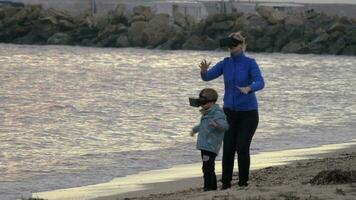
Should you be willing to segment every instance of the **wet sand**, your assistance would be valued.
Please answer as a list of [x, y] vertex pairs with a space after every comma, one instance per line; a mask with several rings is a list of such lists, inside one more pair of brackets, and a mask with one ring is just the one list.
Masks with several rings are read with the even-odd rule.
[[[247, 199], [346, 199], [356, 199], [356, 184], [355, 180], [344, 183], [327, 183], [323, 185], [311, 184], [311, 180], [317, 176], [319, 172], [331, 173], [329, 177], [320, 177], [326, 180], [330, 179], [340, 179], [346, 173], [356, 171], [356, 140], [349, 143], [329, 145], [319, 147], [281, 151], [260, 153], [252, 156], [252, 169], [250, 179], [250, 186], [243, 188], [237, 186], [237, 176], [234, 176], [233, 185], [231, 189], [206, 192], [202, 192], [202, 175], [200, 163], [189, 165], [182, 165], [169, 169], [150, 171], [112, 180], [111, 182], [89, 186], [52, 191], [33, 194], [33, 197], [38, 197], [50, 200], [91, 199], [100, 200], [135, 199], [139, 200], [152, 199], [165, 199], [169, 200], [178, 199]], [[219, 179], [221, 174], [221, 162], [216, 162], [216, 171]]]

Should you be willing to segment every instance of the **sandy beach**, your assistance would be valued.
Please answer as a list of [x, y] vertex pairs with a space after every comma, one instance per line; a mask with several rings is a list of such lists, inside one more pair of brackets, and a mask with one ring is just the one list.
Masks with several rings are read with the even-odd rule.
[[[225, 190], [221, 190], [206, 192], [202, 192], [202, 174], [200, 164], [187, 165], [177, 166], [169, 169], [149, 171], [130, 176], [115, 179], [107, 183], [38, 193], [33, 194], [33, 198], [41, 198], [51, 200], [138, 200], [166, 199], [168, 200], [185, 199], [190, 199], [203, 200], [207, 199], [222, 200], [233, 200], [238, 199], [245, 200], [261, 200], [284, 199], [288, 200], [311, 199], [315, 200], [324, 199], [335, 199], [356, 200], [356, 142], [353, 141], [349, 143], [328, 145], [310, 148], [288, 150], [273, 152], [266, 152], [255, 155], [252, 155], [252, 168], [250, 176], [249, 186], [242, 188], [237, 185], [237, 174], [234, 175], [232, 188]], [[219, 180], [221, 175], [221, 162], [216, 162], [216, 170]]]
[[[258, 200], [267, 200], [278, 199], [293, 200], [306, 199], [310, 200], [329, 199], [335, 199], [356, 200], [356, 144], [345, 149], [339, 150], [335, 152], [322, 154], [318, 158], [295, 161], [289, 164], [259, 169], [251, 171], [250, 185], [244, 188], [237, 186], [236, 175], [232, 188], [225, 190], [221, 190], [209, 192], [203, 192], [201, 187], [198, 186], [175, 192], [144, 195], [140, 197], [126, 197], [114, 196], [102, 198], [98, 198], [98, 200], [116, 200], [120, 199], [131, 200], [141, 200], [164, 199], [168, 200], [185, 199], [204, 200], [208, 199], [217, 200], [235, 200], [239, 199]], [[192, 185], [201, 183], [201, 179], [198, 178], [194, 179], [186, 179], [182, 181], [175, 182], [174, 184], [169, 183], [160, 183], [155, 186], [163, 189], [170, 186], [174, 187], [178, 184], [184, 184], [188, 187]]]

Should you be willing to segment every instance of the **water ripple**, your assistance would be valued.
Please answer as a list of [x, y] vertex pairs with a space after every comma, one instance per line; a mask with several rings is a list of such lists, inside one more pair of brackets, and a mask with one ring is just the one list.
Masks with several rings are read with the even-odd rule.
[[[221, 97], [223, 93], [223, 82], [221, 78], [210, 82], [200, 81], [198, 63], [205, 58], [215, 62], [228, 54], [226, 52], [170, 51], [131, 49], [90, 48], [58, 46], [23, 46], [0, 44], [0, 140], [0, 188], [8, 188], [2, 197], [15, 197], [21, 191], [27, 192], [67, 187], [75, 185], [95, 183], [144, 170], [168, 167], [172, 165], [199, 161], [194, 139], [188, 136], [189, 129], [198, 121], [199, 111], [188, 106], [187, 97], [196, 96], [203, 87], [212, 87], [217, 89]], [[346, 141], [355, 138], [356, 107], [354, 101], [356, 94], [355, 57], [311, 55], [279, 54], [251, 54], [260, 65], [266, 81], [266, 88], [258, 94], [259, 101], [260, 123], [251, 148], [256, 152], [261, 151], [302, 147]]]

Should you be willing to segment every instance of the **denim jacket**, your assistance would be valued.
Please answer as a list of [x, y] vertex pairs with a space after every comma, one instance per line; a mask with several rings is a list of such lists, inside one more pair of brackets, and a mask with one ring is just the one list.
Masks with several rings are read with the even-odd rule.
[[[193, 133], [199, 133], [197, 141], [196, 148], [200, 150], [204, 150], [212, 152], [218, 154], [221, 147], [224, 135], [224, 132], [227, 131], [229, 126], [227, 122], [226, 117], [223, 111], [219, 106], [218, 104], [214, 104], [206, 113], [202, 114], [202, 116], [200, 120], [200, 124], [196, 126], [192, 129]], [[217, 125], [217, 127], [215, 127], [211, 124], [214, 120]]]

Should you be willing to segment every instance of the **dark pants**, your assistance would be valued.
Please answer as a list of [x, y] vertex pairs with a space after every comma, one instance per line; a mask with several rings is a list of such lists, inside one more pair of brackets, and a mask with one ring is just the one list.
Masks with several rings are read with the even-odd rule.
[[201, 150], [201, 154], [202, 162], [203, 163], [202, 168], [204, 180], [204, 191], [212, 190], [216, 190], [217, 188], [217, 180], [215, 172], [215, 159], [217, 155], [214, 153], [209, 151]]
[[228, 109], [224, 109], [228, 121], [229, 127], [228, 131], [226, 131], [224, 136], [222, 168], [222, 182], [226, 185], [230, 185], [231, 183], [234, 165], [234, 161], [235, 153], [237, 152], [239, 175], [239, 185], [246, 184], [249, 179], [250, 159], [250, 145], [254, 134], [258, 125], [259, 117], [257, 110], [249, 111], [233, 111]]

